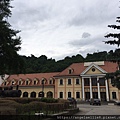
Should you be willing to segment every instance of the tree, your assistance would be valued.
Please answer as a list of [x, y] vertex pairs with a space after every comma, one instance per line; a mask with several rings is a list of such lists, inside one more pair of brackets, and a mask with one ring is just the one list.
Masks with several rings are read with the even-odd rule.
[[8, 18], [11, 17], [11, 10], [10, 10], [12, 7], [10, 5], [11, 0], [0, 0], [0, 74], [2, 75], [7, 74], [18, 73], [22, 71], [23, 71], [24, 66], [23, 62], [24, 63], [21, 57], [17, 52], [19, 51], [21, 47], [20, 48], [21, 42], [21, 38], [18, 36], [16, 35], [21, 31], [15, 30], [14, 31], [11, 27], [11, 26], [8, 21]]
[[[118, 64], [118, 70], [116, 72], [107, 74], [106, 77], [107, 79], [110, 78], [112, 79], [114, 84], [113, 85], [117, 87], [119, 90], [120, 88], [120, 49], [116, 49], [113, 53], [113, 51], [110, 52], [110, 57], [111, 55], [110, 59], [107, 60], [114, 62]], [[112, 38], [110, 37], [114, 38], [111, 40], [105, 41], [106, 44], [115, 45], [117, 45], [119, 48], [120, 44], [120, 33], [110, 33], [108, 34], [104, 37], [109, 38], [109, 37]], [[114, 29], [118, 29], [119, 31], [120, 27], [119, 25], [109, 25], [107, 26]], [[117, 18], [116, 22], [120, 23], [120, 17], [117, 17]]]

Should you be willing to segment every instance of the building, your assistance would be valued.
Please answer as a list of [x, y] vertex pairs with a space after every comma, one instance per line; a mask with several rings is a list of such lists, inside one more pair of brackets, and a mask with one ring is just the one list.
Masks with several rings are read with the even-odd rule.
[[44, 97], [48, 97], [59, 98], [67, 99], [69, 97], [73, 97], [79, 100], [87, 100], [91, 98], [98, 98], [104, 101], [104, 100], [107, 101], [115, 99], [116, 100], [120, 100], [120, 90], [118, 90], [118, 88], [112, 86], [111, 81], [111, 79], [107, 80], [103, 77], [108, 73], [114, 72], [116, 71], [118, 67], [116, 63], [114, 63], [106, 61], [101, 61], [99, 62], [93, 62], [75, 63], [71, 64], [71, 65], [61, 72], [49, 73], [26, 74], [12, 75], [11, 75], [3, 82], [1, 86], [4, 87], [13, 85], [11, 86], [14, 86], [19, 85], [19, 89], [21, 89], [22, 93], [21, 97], [41, 97], [41, 94], [44, 93]]

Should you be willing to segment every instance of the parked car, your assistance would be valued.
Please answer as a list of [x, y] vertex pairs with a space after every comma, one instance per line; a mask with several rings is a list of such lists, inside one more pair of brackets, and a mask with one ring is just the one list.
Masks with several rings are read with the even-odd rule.
[[77, 102], [75, 98], [71, 97], [73, 98], [67, 98], [68, 101], [70, 101], [70, 104], [76, 103]]
[[92, 99], [94, 98], [90, 99], [90, 105], [101, 105], [101, 103], [100, 99]]
[[120, 101], [115, 101], [115, 105], [119, 105], [120, 107]]

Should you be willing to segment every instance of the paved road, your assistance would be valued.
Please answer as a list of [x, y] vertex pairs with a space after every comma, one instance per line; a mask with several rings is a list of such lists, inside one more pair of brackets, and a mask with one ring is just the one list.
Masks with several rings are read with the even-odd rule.
[[75, 115], [120, 115], [120, 106], [112, 105], [103, 105], [99, 106], [86, 104], [78, 104], [78, 106], [80, 110], [80, 112]]

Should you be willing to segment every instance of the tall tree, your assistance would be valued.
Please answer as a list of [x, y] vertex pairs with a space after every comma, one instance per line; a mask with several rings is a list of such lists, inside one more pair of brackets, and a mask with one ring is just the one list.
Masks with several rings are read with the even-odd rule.
[[11, 10], [10, 10], [12, 7], [10, 5], [11, 0], [0, 0], [0, 75], [6, 74], [17, 73], [21, 72], [23, 70], [24, 64], [23, 66], [23, 61], [21, 57], [22, 56], [19, 56], [17, 52], [19, 51], [21, 47], [20, 48], [21, 42], [21, 38], [16, 34], [20, 32], [21, 31], [15, 30], [14, 31], [11, 27], [11, 26], [8, 21], [8, 18], [11, 17]]
[[[111, 57], [113, 57], [109, 59], [110, 61], [115, 62], [118, 64], [118, 70], [116, 72], [112, 73], [106, 75], [106, 78], [111, 78], [114, 84], [114, 86], [116, 86], [119, 90], [120, 88], [120, 49], [118, 49], [120, 48], [116, 49], [113, 53], [113, 51], [111, 51]], [[120, 45], [120, 33], [119, 32], [117, 33], [110, 33], [105, 36], [107, 38], [114, 38], [111, 40], [105, 41], [106, 44], [115, 45], [117, 45], [119, 48]], [[120, 30], [120, 26], [118, 25], [108, 25], [108, 27], [115, 29]], [[120, 17], [117, 17], [117, 18], [116, 22], [120, 23]]]

